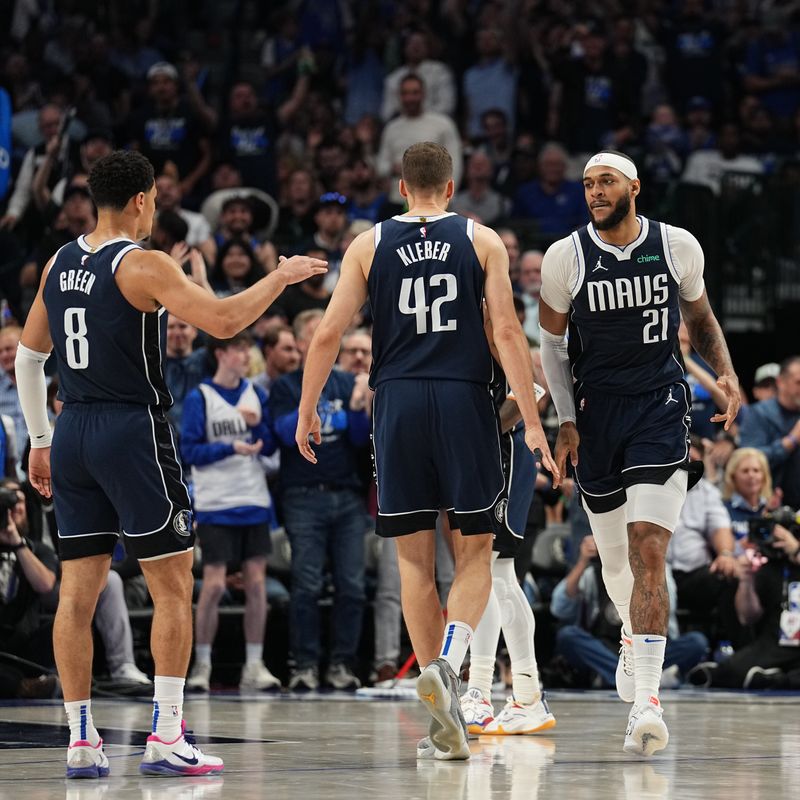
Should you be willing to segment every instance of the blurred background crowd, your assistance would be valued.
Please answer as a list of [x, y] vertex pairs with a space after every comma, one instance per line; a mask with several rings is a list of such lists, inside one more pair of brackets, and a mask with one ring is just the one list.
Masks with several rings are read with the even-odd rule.
[[[212, 343], [180, 319], [169, 319], [164, 372], [176, 402], [171, 415], [187, 471], [208, 469], [223, 458], [257, 459], [268, 482], [271, 549], [198, 557], [198, 618], [203, 623], [192, 688], [234, 683], [242, 657], [242, 627], [216, 625], [220, 612], [251, 626], [264, 618], [264, 562], [270, 615], [263, 656], [270, 669], [294, 690], [392, 679], [410, 650], [400, 624], [398, 571], [390, 547], [371, 535], [375, 505], [368, 452], [370, 317], [366, 308], [343, 343], [338, 368], [326, 389], [321, 469], [311, 470], [295, 453], [293, 435], [303, 359], [349, 243], [378, 220], [405, 210], [396, 186], [402, 152], [417, 140], [437, 140], [453, 155], [457, 192], [449, 208], [497, 229], [508, 249], [516, 306], [537, 366], [538, 298], [543, 250], [588, 220], [580, 178], [587, 155], [601, 148], [622, 150], [636, 160], [642, 182], [639, 212], [690, 229], [704, 246], [708, 292], [728, 337], [748, 402], [736, 427], [727, 433], [708, 421], [721, 399], [709, 370], [681, 339], [693, 401], [693, 456], [706, 464], [706, 476], [690, 495], [670, 553], [674, 602], [666, 685], [800, 686], [800, 640], [782, 635], [782, 612], [800, 607], [799, 532], [790, 510], [800, 507], [800, 375], [795, 316], [800, 304], [800, 4], [795, 0], [613, 0], [603, 3], [538, 0], [289, 0], [186, 3], [182, 0], [0, 0], [5, 26], [0, 35], [0, 449], [10, 490], [20, 496], [0, 537], [0, 651], [0, 696], [52, 692], [53, 678], [18, 659], [48, 662], [47, 627], [57, 596], [57, 540], [51, 514], [24, 482], [26, 429], [16, 396], [13, 354], [44, 265], [60, 246], [92, 230], [97, 217], [85, 182], [93, 162], [115, 148], [139, 148], [156, 166], [157, 220], [148, 246], [170, 252], [192, 278], [222, 297], [242, 290], [276, 267], [279, 255], [310, 254], [328, 259], [329, 274], [289, 288], [243, 338]], [[612, 686], [619, 628], [600, 578], [597, 555], [571, 481], [557, 492], [542, 474], [530, 513], [526, 546], [516, 566], [537, 613], [537, 644], [546, 685]], [[148, 602], [137, 568], [118, 552], [104, 613], [98, 608], [98, 674], [146, 687]], [[224, 454], [206, 443], [200, 383], [236, 391], [246, 377], [258, 389], [261, 411], [244, 440]], [[448, 552], [443, 546], [439, 567], [443, 599], [448, 587]], [[556, 417], [546, 397], [540, 410], [554, 437]], [[57, 376], [51, 368], [51, 412], [58, 417]], [[23, 535], [36, 563], [10, 548]]]

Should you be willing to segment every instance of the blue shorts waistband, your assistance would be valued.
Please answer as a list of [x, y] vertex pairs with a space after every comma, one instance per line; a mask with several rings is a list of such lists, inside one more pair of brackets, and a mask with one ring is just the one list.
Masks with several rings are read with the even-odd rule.
[[77, 402], [66, 402], [63, 407], [63, 411], [77, 412], [82, 413], [100, 413], [120, 411], [131, 411], [152, 409], [156, 411], [164, 411], [163, 407], [159, 405], [148, 405], [140, 403], [118, 402], [89, 402], [85, 403]]

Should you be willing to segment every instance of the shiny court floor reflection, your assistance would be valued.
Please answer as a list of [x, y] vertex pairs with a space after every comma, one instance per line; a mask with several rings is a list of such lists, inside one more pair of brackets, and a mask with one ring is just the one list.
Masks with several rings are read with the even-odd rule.
[[679, 692], [664, 697], [671, 738], [667, 751], [648, 761], [637, 761], [621, 752], [627, 708], [607, 695], [553, 694], [550, 702], [559, 724], [544, 737], [482, 737], [471, 744], [473, 758], [467, 763], [416, 762], [414, 744], [425, 733], [426, 715], [418, 703], [358, 700], [330, 695], [304, 699], [225, 696], [188, 700], [185, 711], [202, 747], [225, 758], [226, 772], [221, 779], [147, 779], [139, 776], [138, 768], [150, 715], [149, 703], [128, 701], [95, 701], [94, 717], [105, 738], [112, 771], [107, 781], [64, 781], [63, 708], [56, 703], [0, 706], [0, 798], [87, 800], [215, 800], [219, 798], [303, 798], [403, 798], [407, 800], [547, 800], [565, 798], [664, 800], [668, 798], [775, 800], [800, 797], [800, 696], [713, 695], [699, 692]]

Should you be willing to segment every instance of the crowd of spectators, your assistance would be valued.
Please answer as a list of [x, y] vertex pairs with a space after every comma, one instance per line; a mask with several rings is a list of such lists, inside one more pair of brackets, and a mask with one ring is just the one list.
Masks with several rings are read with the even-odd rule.
[[[365, 378], [370, 366], [369, 311], [355, 319], [325, 393], [320, 464], [311, 469], [293, 448], [303, 360], [320, 313], [328, 305], [348, 243], [380, 219], [404, 211], [396, 182], [403, 149], [424, 138], [444, 144], [453, 156], [457, 189], [451, 208], [498, 230], [508, 250], [518, 315], [536, 355], [542, 251], [588, 219], [579, 173], [587, 154], [602, 148], [622, 149], [637, 161], [643, 184], [641, 211], [668, 218], [678, 187], [689, 186], [717, 198], [728, 174], [790, 181], [800, 161], [800, 5], [794, 0], [618, 0], [601, 4], [544, 0], [487, 0], [480, 2], [293, 0], [263, 4], [206, 4], [192, 13], [181, 3], [93, 3], [13, 0], [2, 5], [11, 24], [0, 36], [1, 135], [9, 134], [0, 195], [0, 447], [7, 476], [23, 478], [26, 431], [16, 395], [12, 356], [44, 266], [61, 245], [92, 230], [96, 217], [86, 181], [91, 165], [114, 148], [138, 148], [154, 163], [157, 177], [157, 219], [148, 246], [170, 253], [194, 279], [219, 296], [237, 293], [277, 267], [279, 255], [308, 254], [328, 260], [329, 273], [289, 288], [249, 331], [247, 367], [225, 368], [223, 386], [214, 383], [230, 347], [208, 341], [183, 320], [169, 318], [164, 371], [175, 401], [170, 414], [186, 464], [214, 475], [217, 460], [258, 465], [269, 484], [269, 525], [284, 527], [293, 553], [287, 572], [291, 671], [263, 646], [266, 661], [294, 688], [352, 688], [369, 675], [361, 633], [367, 599], [374, 599], [380, 625], [372, 678], [389, 677], [401, 656], [392, 553], [366, 548], [375, 507], [368, 451], [370, 400]], [[695, 455], [706, 464], [706, 476], [690, 493], [669, 559], [677, 613], [671, 622], [671, 682], [693, 674], [710, 686], [782, 681], [800, 662], [752, 644], [769, 640], [783, 654], [800, 654], [781, 640], [782, 612], [800, 608], [800, 582], [791, 560], [800, 546], [796, 527], [766, 523], [768, 543], [754, 550], [749, 519], [800, 502], [800, 358], [760, 367], [737, 429], [724, 434], [708, 421], [717, 400], [713, 376], [682, 341], [694, 406]], [[570, 480], [559, 494], [541, 477], [530, 515], [529, 547], [519, 569], [541, 614], [547, 617], [557, 665], [572, 664], [570, 681], [609, 684], [616, 644], [591, 540]], [[219, 548], [198, 568], [203, 628], [197, 660], [207, 667], [216, 626], [215, 608], [237, 572], [246, 603], [245, 640], [252, 675], [259, 671], [263, 610], [253, 595], [263, 592], [264, 547], [256, 547], [222, 568]], [[263, 407], [230, 442], [208, 444], [198, 410], [203, 385], [235, 395], [238, 369], [254, 387]], [[47, 587], [10, 527], [0, 534], [0, 628], [22, 587], [30, 602]], [[55, 576], [58, 565], [39, 549], [58, 542], [30, 491], [27, 503], [44, 522], [30, 528], [31, 552]], [[565, 560], [542, 558], [537, 535], [567, 525]], [[142, 604], [135, 570], [117, 553], [129, 604]], [[110, 646], [110, 673], [134, 678], [127, 649]], [[16, 671], [0, 687], [11, 694], [47, 690]], [[728, 641], [737, 653], [716, 670], [707, 654]], [[14, 650], [24, 658], [40, 641], [32, 635]], [[258, 513], [247, 525], [266, 525]]]

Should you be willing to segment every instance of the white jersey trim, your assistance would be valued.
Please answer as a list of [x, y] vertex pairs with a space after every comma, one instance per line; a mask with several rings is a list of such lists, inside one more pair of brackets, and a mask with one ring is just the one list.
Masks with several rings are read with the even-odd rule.
[[82, 534], [64, 535], [58, 529], [57, 534], [59, 539], [64, 539], [66, 540], [74, 538], [81, 538], [104, 535], [113, 535], [119, 537], [120, 534], [119, 531], [106, 531], [87, 533]]
[[[146, 328], [146, 322], [147, 312], [142, 312], [142, 352], [144, 365], [145, 375], [149, 384], [155, 395], [156, 403], [158, 403], [159, 399], [158, 392], [152, 382], [150, 375], [145, 348]], [[159, 350], [160, 348], [160, 335], [159, 337]]]
[[605, 242], [599, 235], [591, 222], [586, 226], [590, 237], [596, 246], [608, 253], [612, 254], [619, 260], [629, 260], [633, 251], [644, 242], [648, 235], [649, 231], [649, 221], [646, 217], [636, 216], [640, 222], [641, 228], [638, 236], [631, 242], [621, 247]]
[[445, 213], [433, 216], [413, 216], [397, 215], [391, 218], [399, 222], [414, 223], [420, 223], [423, 219], [427, 222], [432, 222], [452, 216], [456, 216], [456, 212], [445, 212]]
[[468, 218], [466, 226], [466, 233], [468, 238], [472, 243], [474, 240], [474, 228], [475, 222], [473, 218]]
[[382, 232], [382, 222], [378, 222], [374, 228], [374, 246], [376, 250], [381, 240]]
[[142, 249], [138, 244], [132, 244], [119, 251], [112, 261], [112, 274], [116, 274], [115, 273], [123, 257], [128, 253], [133, 250], [138, 249]]
[[118, 237], [106, 241], [102, 243], [97, 247], [93, 247], [85, 241], [85, 235], [81, 235], [75, 240], [82, 249], [89, 253], [96, 253], [108, 245], [115, 244], [121, 242], [129, 242], [132, 244], [136, 244], [126, 237]]
[[576, 278], [573, 286], [570, 291], [573, 299], [578, 295], [584, 283], [586, 272], [585, 259], [579, 236], [576, 230], [571, 235], [576, 254], [578, 268]]

